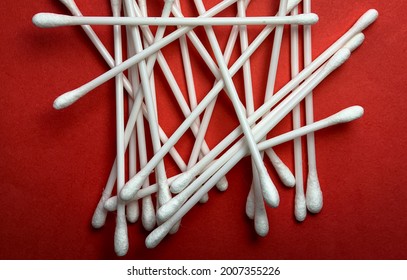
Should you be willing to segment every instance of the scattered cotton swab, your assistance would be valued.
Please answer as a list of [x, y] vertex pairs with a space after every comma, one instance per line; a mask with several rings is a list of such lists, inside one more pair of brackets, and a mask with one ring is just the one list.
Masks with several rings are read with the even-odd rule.
[[[229, 186], [225, 176], [244, 156], [251, 156], [253, 180], [246, 202], [245, 210], [248, 217], [254, 220], [254, 228], [259, 236], [267, 236], [270, 227], [265, 206], [277, 207], [280, 202], [279, 194], [268, 174], [263, 161], [263, 153], [266, 153], [284, 185], [292, 186], [296, 183], [296, 192], [294, 204], [296, 220], [303, 221], [306, 215], [306, 208], [313, 213], [318, 213], [322, 206], [322, 193], [319, 186], [316, 165], [314, 132], [329, 126], [352, 121], [363, 115], [363, 107], [352, 106], [322, 120], [314, 122], [313, 113], [312, 91], [322, 81], [349, 58], [351, 52], [360, 46], [364, 39], [363, 30], [376, 20], [378, 14], [376, 10], [369, 10], [340, 38], [312, 61], [310, 26], [318, 21], [318, 15], [311, 13], [311, 0], [304, 0], [304, 14], [298, 14], [297, 6], [302, 0], [281, 0], [277, 16], [246, 16], [246, 9], [251, 0], [223, 0], [207, 11], [202, 0], [193, 0], [200, 16], [196, 17], [183, 17], [179, 0], [165, 0], [160, 17], [149, 17], [149, 8], [146, 0], [111, 0], [112, 16], [83, 16], [74, 0], [58, 0], [71, 12], [72, 16], [49, 13], [37, 13], [31, 20], [38, 27], [50, 27], [80, 25], [111, 69], [87, 83], [54, 99], [54, 109], [61, 109], [69, 106], [95, 88], [115, 77], [116, 129], [116, 158], [92, 218], [92, 227], [99, 228], [104, 226], [108, 212], [116, 211], [116, 226], [114, 236], [114, 250], [119, 257], [127, 253], [129, 246], [127, 222], [135, 224], [140, 214], [143, 227], [150, 232], [145, 241], [147, 248], [156, 247], [167, 234], [177, 232], [182, 218], [196, 203], [208, 201], [208, 193], [215, 185], [223, 192]], [[226, 92], [233, 106], [240, 125], [209, 149], [207, 132], [218, 95], [222, 90]], [[175, 99], [185, 118], [169, 138], [158, 122], [161, 107], [157, 106], [157, 100], [167, 92], [156, 86], [155, 66], [159, 67]], [[255, 110], [254, 102], [255, 92], [252, 81], [259, 76], [252, 76], [250, 57], [270, 35], [275, 30], [268, 75], [266, 83], [264, 103]], [[278, 63], [285, 25], [291, 25], [291, 57], [292, 79], [278, 91], [274, 92], [277, 75]], [[209, 71], [209, 82], [216, 81], [199, 103], [195, 86], [201, 81], [194, 78], [192, 59], [200, 59]], [[177, 40], [186, 81], [186, 93], [178, 83], [179, 70], [175, 71], [163, 48]], [[294, 140], [295, 170], [296, 178], [271, 148], [277, 145]], [[107, 50], [90, 25], [113, 25], [114, 58]], [[195, 138], [187, 165], [174, 146], [185, 134], [189, 128]], [[293, 110], [293, 130], [266, 140], [268, 133]], [[300, 137], [307, 135], [308, 173], [307, 192], [303, 191]], [[213, 26], [233, 25], [223, 54]], [[304, 25], [304, 69], [299, 73], [298, 40], [298, 25]], [[245, 102], [239, 100], [238, 89], [232, 78], [242, 67]], [[164, 157], [170, 154], [181, 173], [168, 178]], [[238, 12], [236, 17], [214, 17], [236, 3]], [[238, 37], [240, 41], [240, 55], [229, 69], [228, 65]], [[249, 25], [265, 26], [249, 45]], [[299, 104], [304, 98], [306, 106], [306, 125], [301, 127]], [[194, 31], [196, 26], [203, 26], [209, 43], [201, 38], [202, 34]], [[190, 56], [187, 37], [199, 55]], [[127, 58], [122, 55], [122, 42], [127, 42]], [[147, 141], [151, 140], [153, 154], [149, 157]], [[165, 33], [167, 25], [176, 26], [175, 31]], [[125, 109], [124, 88], [127, 92], [128, 115]], [[154, 171], [156, 182], [151, 184], [148, 177]], [[122, 40], [122, 28], [124, 24], [126, 40]], [[149, 131], [144, 128], [144, 120], [148, 121]], [[130, 174], [127, 183], [125, 173], [127, 168]], [[150, 26], [158, 26], [154, 35]], [[117, 195], [112, 194], [115, 185], [117, 190]], [[128, 146], [129, 156], [125, 154]]]
[[273, 25], [296, 24], [306, 25], [309, 24], [315, 24], [318, 20], [318, 16], [315, 14], [281, 17], [248, 17], [243, 19], [232, 17], [194, 18], [165, 18], [145, 17], [141, 18], [123, 17], [81, 17], [50, 13], [38, 13], [32, 18], [33, 22], [37, 27], [46, 28], [66, 26], [85, 25], [123, 25], [138, 26], [145, 25], [168, 26], [209, 26], [240, 25]]

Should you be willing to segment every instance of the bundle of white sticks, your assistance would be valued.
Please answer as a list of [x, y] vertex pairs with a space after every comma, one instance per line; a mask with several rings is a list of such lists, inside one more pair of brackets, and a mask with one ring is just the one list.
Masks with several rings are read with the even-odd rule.
[[[112, 17], [87, 17], [82, 15], [74, 0], [59, 0], [71, 12], [72, 16], [47, 13], [36, 14], [33, 18], [34, 25], [44, 28], [80, 24], [111, 69], [93, 80], [58, 97], [54, 103], [54, 109], [60, 109], [69, 106], [106, 81], [115, 78], [116, 101], [116, 144], [117, 156], [92, 219], [93, 228], [101, 228], [105, 223], [107, 212], [117, 211], [114, 241], [116, 255], [123, 256], [128, 252], [129, 244], [126, 222], [135, 223], [140, 215], [144, 229], [151, 231], [144, 242], [148, 248], [156, 247], [168, 233], [174, 233], [179, 229], [180, 221], [195, 204], [208, 201], [208, 192], [216, 185], [219, 190], [225, 191], [229, 185], [225, 176], [244, 156], [251, 156], [253, 181], [248, 195], [245, 210], [248, 217], [254, 220], [255, 231], [261, 236], [267, 235], [269, 227], [265, 204], [273, 208], [279, 206], [279, 194], [266, 169], [263, 158], [265, 153], [271, 162], [284, 185], [295, 188], [294, 215], [299, 222], [306, 218], [307, 211], [318, 214], [323, 206], [323, 198], [317, 175], [314, 132], [326, 127], [355, 120], [363, 116], [363, 107], [352, 106], [319, 121], [314, 121], [312, 92], [315, 87], [350, 57], [351, 52], [360, 46], [364, 40], [363, 30], [376, 20], [378, 13], [372, 9], [363, 14], [349, 30], [313, 61], [311, 49], [311, 26], [318, 21], [318, 16], [311, 12], [311, 0], [280, 0], [278, 15], [265, 17], [247, 17], [245, 11], [251, 0], [224, 0], [207, 11], [202, 0], [193, 0], [200, 17], [183, 17], [179, 0], [164, 0], [161, 17], [148, 17], [147, 0], [111, 0]], [[154, 83], [154, 68], [157, 61], [186, 119], [169, 138], [159, 124]], [[210, 149], [204, 139], [218, 94], [224, 89], [231, 101], [240, 125], [215, 146]], [[274, 37], [268, 75], [263, 104], [258, 109], [254, 108], [250, 57], [274, 30]], [[188, 47], [187, 37], [213, 73], [215, 82], [212, 88], [198, 104]], [[179, 40], [189, 100], [188, 104], [161, 50], [165, 46]], [[275, 83], [282, 39], [285, 24], [290, 26], [291, 80], [275, 93]], [[294, 165], [295, 177], [271, 147], [294, 140]], [[110, 55], [90, 25], [112, 25], [114, 34], [114, 57]], [[190, 128], [196, 140], [187, 164], [173, 147], [177, 142]], [[267, 140], [266, 135], [291, 111], [293, 115], [293, 130]], [[213, 29], [217, 25], [233, 25], [226, 48], [222, 51]], [[182, 172], [168, 179], [163, 159], [169, 152]], [[301, 136], [306, 136], [307, 146], [308, 174], [306, 188], [303, 182]], [[240, 100], [232, 78], [242, 67], [245, 95], [244, 103]], [[148, 159], [144, 126], [144, 118], [148, 121], [154, 155]], [[211, 56], [207, 48], [193, 30], [198, 26], [203, 26], [215, 60]], [[303, 25], [303, 47], [304, 67], [300, 72], [298, 25]], [[265, 26], [249, 45], [247, 25]], [[216, 17], [217, 14], [236, 4], [238, 13], [235, 17]], [[124, 59], [122, 53], [122, 25], [126, 26], [128, 59]], [[229, 69], [228, 64], [239, 37], [241, 54]], [[305, 99], [306, 126], [301, 126], [301, 114], [299, 104]], [[124, 96], [127, 91], [128, 96], [129, 114], [125, 123]], [[178, 27], [172, 32], [165, 36], [165, 28], [170, 25]], [[150, 184], [149, 175], [155, 171], [156, 184]], [[126, 183], [126, 163], [131, 173], [130, 178]], [[125, 162], [127, 146], [129, 150], [129, 162]], [[150, 28], [153, 25], [158, 26], [154, 35]], [[298, 15], [298, 7], [301, 3], [303, 13]], [[117, 189], [117, 196], [113, 194], [115, 185]], [[129, 69], [127, 77], [122, 73]], [[141, 200], [141, 213], [138, 207]], [[137, 160], [141, 165], [136, 168]]]

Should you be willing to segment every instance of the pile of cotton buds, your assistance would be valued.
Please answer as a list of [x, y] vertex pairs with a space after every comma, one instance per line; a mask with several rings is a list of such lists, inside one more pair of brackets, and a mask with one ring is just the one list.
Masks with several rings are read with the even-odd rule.
[[[372, 9], [363, 14], [348, 31], [313, 61], [311, 50], [311, 25], [318, 21], [318, 15], [311, 13], [311, 0], [280, 0], [277, 16], [257, 17], [246, 17], [246, 10], [249, 0], [223, 0], [207, 11], [202, 0], [187, 1], [188, 5], [195, 4], [200, 17], [183, 17], [179, 0], [165, 0], [161, 17], [147, 17], [147, 0], [111, 0], [112, 17], [84, 17], [73, 0], [60, 0], [71, 12], [72, 16], [47, 13], [36, 14], [33, 18], [34, 25], [44, 28], [80, 24], [111, 69], [93, 80], [58, 97], [54, 103], [54, 109], [60, 109], [69, 106], [97, 87], [115, 77], [116, 103], [116, 128], [117, 156], [92, 220], [93, 228], [103, 227], [108, 211], [116, 211], [117, 215], [114, 242], [116, 254], [122, 256], [126, 254], [129, 246], [127, 222], [134, 223], [140, 215], [144, 229], [152, 232], [147, 236], [145, 243], [148, 248], [156, 247], [165, 236], [178, 230], [182, 217], [199, 202], [207, 202], [208, 192], [215, 186], [223, 192], [229, 185], [225, 176], [243, 157], [251, 155], [253, 182], [248, 196], [245, 210], [248, 217], [254, 220], [255, 231], [261, 236], [267, 235], [269, 227], [265, 205], [276, 208], [279, 204], [279, 194], [267, 171], [263, 159], [265, 153], [270, 160], [285, 186], [295, 187], [295, 216], [298, 221], [303, 221], [308, 211], [318, 213], [322, 208], [323, 200], [316, 169], [314, 132], [326, 127], [355, 120], [363, 115], [363, 107], [352, 106], [319, 121], [314, 121], [312, 94], [313, 89], [350, 57], [351, 52], [361, 45], [364, 39], [363, 30], [376, 20], [378, 13]], [[185, 117], [182, 123], [170, 137], [166, 136], [158, 121], [153, 71], [157, 61]], [[214, 147], [210, 149], [204, 139], [217, 97], [223, 89], [231, 101], [240, 125]], [[274, 30], [274, 37], [264, 102], [258, 109], [254, 108], [250, 57]], [[214, 76], [215, 84], [199, 103], [195, 94], [194, 79], [191, 67], [187, 37], [201, 56]], [[291, 80], [275, 93], [275, 83], [281, 44], [285, 25], [290, 25]], [[189, 100], [188, 104], [161, 50], [165, 46], [175, 42], [180, 44]], [[290, 170], [273, 151], [272, 147], [294, 139], [294, 177]], [[113, 25], [114, 39], [114, 58], [110, 55], [90, 25]], [[190, 128], [196, 139], [187, 164], [173, 146]], [[293, 112], [293, 130], [267, 140], [266, 135], [286, 116]], [[233, 25], [225, 51], [222, 51], [213, 29], [217, 25]], [[307, 144], [308, 174], [306, 192], [303, 183], [302, 164], [301, 136], [306, 136]], [[168, 179], [163, 159], [167, 154], [171, 155], [182, 172]], [[241, 103], [232, 77], [242, 68], [244, 78], [245, 100]], [[298, 25], [304, 25], [304, 70], [299, 70], [299, 38]], [[203, 26], [215, 59], [210, 55], [208, 49], [194, 31], [196, 26]], [[148, 159], [144, 119], [148, 121], [154, 155]], [[247, 25], [265, 26], [249, 45]], [[217, 13], [236, 5], [238, 13], [236, 17], [216, 17]], [[240, 41], [241, 55], [229, 69], [228, 65], [233, 48], [238, 48], [237, 37]], [[122, 25], [126, 26], [128, 58], [124, 58], [122, 52]], [[299, 103], [305, 99], [306, 126], [301, 126]], [[125, 121], [124, 95], [128, 95], [129, 115]], [[125, 170], [126, 166], [134, 172], [126, 183]], [[166, 26], [177, 26], [176, 30], [165, 36]], [[150, 184], [149, 175], [155, 171], [156, 184]], [[303, 4], [303, 14], [298, 14], [298, 4]], [[129, 161], [127, 164], [125, 154], [129, 145]], [[149, 26], [158, 26], [154, 35]], [[115, 185], [117, 189], [117, 196], [113, 195]], [[141, 164], [136, 172], [136, 162]], [[139, 213], [139, 200], [142, 205]], [[129, 70], [127, 76], [122, 72]]]

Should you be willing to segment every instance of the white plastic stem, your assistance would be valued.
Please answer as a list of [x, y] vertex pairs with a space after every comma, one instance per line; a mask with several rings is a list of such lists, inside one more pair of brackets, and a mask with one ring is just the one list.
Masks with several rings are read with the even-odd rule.
[[[185, 34], [179, 38], [182, 60], [185, 74], [185, 78], [189, 100], [191, 110], [195, 109], [197, 105], [197, 99], [194, 80], [194, 75], [193, 75], [189, 52], [186, 38]], [[179, 0], [175, 0], [175, 5], [179, 8], [177, 9], [181, 9], [180, 1]], [[198, 124], [199, 126], [199, 121]]]
[[[187, 40], [185, 34], [179, 38], [180, 43], [181, 55], [184, 69], [185, 79], [186, 82], [189, 101], [191, 111], [195, 109], [197, 105], [197, 99], [195, 87], [194, 77], [192, 69], [188, 47]], [[180, 0], [176, 0], [175, 3], [176, 7], [181, 10]], [[199, 117], [194, 123], [199, 127], [200, 123]], [[188, 161], [187, 169], [191, 168], [191, 163], [192, 162]], [[199, 154], [202, 148], [202, 144], [198, 149], [197, 154]], [[198, 136], [200, 134], [197, 134], [197, 138]]]
[[[150, 75], [150, 85], [153, 98], [155, 106], [157, 106], [155, 86], [155, 80], [154, 76], [155, 76], [154, 72], [154, 68], [152, 68], [151, 73], [150, 73], [149, 68], [147, 68]], [[138, 0], [141, 13], [143, 17], [148, 17], [146, 0]], [[156, 34], [157, 40], [161, 39], [163, 37], [164, 33], [164, 28], [160, 28], [156, 31], [160, 31], [161, 32]], [[147, 48], [150, 44], [146, 37], [145, 38], [144, 33], [142, 30], [143, 36], [142, 36], [144, 48]], [[168, 6], [165, 6], [163, 10], [168, 9]], [[137, 2], [133, 1], [135, 7], [135, 3]], [[157, 113], [157, 109], [156, 107], [156, 111]]]
[[[116, 139], [117, 161], [117, 191], [119, 194], [125, 182], [125, 164], [124, 121], [124, 109], [123, 74], [121, 73], [116, 76], [115, 80], [116, 102]], [[123, 256], [127, 253], [129, 245], [128, 238], [125, 208], [125, 204], [119, 199], [118, 202], [115, 233], [114, 238], [114, 245], [115, 251], [118, 256]], [[117, 65], [122, 62], [122, 42], [121, 27], [117, 25], [113, 26], [114, 38], [114, 44], [115, 64]], [[113, 16], [118, 17], [120, 16], [121, 8], [121, 0], [111, 0], [111, 4]]]
[[33, 23], [38, 27], [47, 28], [64, 26], [87, 25], [116, 25], [139, 26], [143, 25], [158, 26], [189, 26], [193, 27], [200, 26], [214, 26], [237, 25], [274, 25], [297, 24], [315, 24], [318, 20], [317, 14], [299, 15], [294, 17], [290, 16], [278, 17], [248, 17], [244, 19], [240, 19], [235, 17], [227, 17], [199, 18], [189, 17], [179, 18], [145, 17], [141, 18], [123, 17], [83, 16], [79, 17], [52, 13], [39, 13], [33, 16]]
[[[295, 193], [294, 214], [297, 221], [301, 221], [305, 220], [306, 216], [306, 207], [304, 191], [303, 178], [302, 155], [302, 149], [301, 138], [297, 138], [293, 140], [294, 144], [294, 159], [295, 181]], [[291, 65], [291, 77], [294, 78], [299, 72], [299, 42], [298, 25], [292, 25], [290, 33], [291, 37], [290, 43]], [[293, 129], [297, 129], [301, 127], [301, 116], [300, 103], [294, 107], [292, 115], [293, 115]], [[294, 15], [298, 14], [298, 7], [295, 7], [290, 14]]]

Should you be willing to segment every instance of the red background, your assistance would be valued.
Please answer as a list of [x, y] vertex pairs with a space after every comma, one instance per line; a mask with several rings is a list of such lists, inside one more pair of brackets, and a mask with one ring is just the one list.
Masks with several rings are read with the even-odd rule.
[[[270, 223], [270, 233], [264, 239], [255, 235], [252, 223], [244, 214], [245, 199], [251, 182], [250, 162], [245, 158], [227, 176], [230, 186], [226, 193], [211, 190], [209, 203], [194, 208], [183, 220], [179, 233], [166, 238], [156, 249], [146, 249], [143, 242], [147, 234], [139, 223], [129, 226], [130, 248], [126, 258], [133, 259], [405, 259], [407, 255], [407, 228], [406, 125], [405, 116], [407, 29], [404, 13], [407, 8], [406, 1], [313, 1], [313, 10], [321, 19], [313, 28], [313, 54], [314, 58], [338, 38], [369, 8], [376, 8], [380, 15], [376, 23], [365, 31], [366, 40], [346, 64], [334, 73], [315, 90], [315, 117], [320, 119], [356, 103], [366, 108], [364, 117], [352, 123], [327, 129], [316, 134], [318, 171], [324, 197], [324, 208], [320, 214], [307, 216], [305, 222], [297, 223], [293, 216], [294, 191], [284, 187], [275, 179], [282, 199], [278, 209], [267, 209]], [[90, 221], [115, 156], [115, 128], [114, 81], [104, 84], [68, 109], [57, 111], [52, 108], [52, 101], [62, 93], [75, 88], [99, 75], [108, 69], [80, 28], [72, 27], [42, 30], [32, 25], [31, 18], [35, 13], [44, 11], [68, 13], [58, 1], [42, 0], [38, 1], [3, 1], [1, 10], [0, 79], [1, 84], [0, 107], [0, 259], [116, 259], [113, 248], [114, 214], [110, 214], [103, 230], [92, 230]], [[183, 119], [159, 70], [156, 70], [160, 122], [169, 136]], [[211, 147], [236, 126], [237, 121], [230, 103], [222, 92], [206, 139]], [[272, 41], [272, 35], [251, 59], [257, 107], [263, 97]], [[214, 79], [190, 45], [199, 99], [210, 88]], [[186, 89], [177, 42], [163, 50], [182, 88]], [[285, 32], [276, 88], [280, 88], [289, 79], [289, 40]], [[78, 0], [77, 4], [85, 15], [110, 15], [109, 1], [90, 1]], [[248, 10], [248, 15], [271, 15], [277, 11], [279, 1], [253, 1]], [[292, 170], [293, 166], [292, 142], [276, 147], [277, 152]], [[177, 146], [186, 161], [192, 144], [192, 137], [189, 131]], [[112, 50], [111, 27], [94, 27], [108, 48]], [[271, 134], [276, 135], [291, 129], [290, 115]], [[215, 29], [224, 47], [229, 28]], [[182, 1], [187, 15], [196, 14], [189, 1]], [[155, 5], [152, 14], [159, 14], [163, 1], [147, 1]], [[238, 72], [235, 81], [242, 98], [242, 74]], [[170, 159], [166, 159], [170, 176], [178, 172]], [[237, 11], [234, 5], [220, 16], [233, 16]], [[251, 41], [260, 29], [252, 26], [249, 30]], [[206, 38], [203, 29], [196, 28], [200, 38]], [[266, 159], [272, 178], [277, 176]], [[210, 7], [217, 1], [205, 1]], [[240, 50], [237, 45], [234, 60]]]

